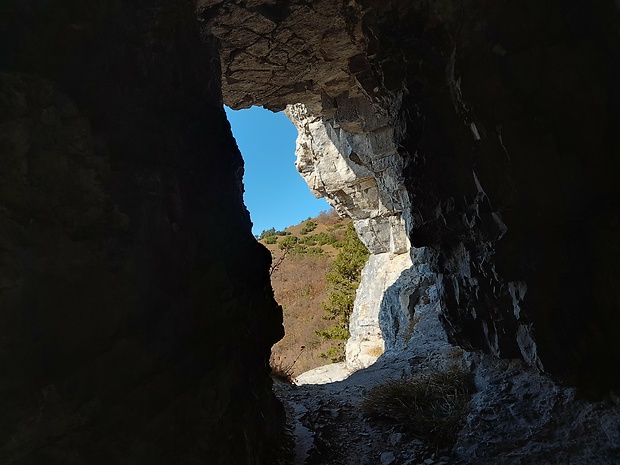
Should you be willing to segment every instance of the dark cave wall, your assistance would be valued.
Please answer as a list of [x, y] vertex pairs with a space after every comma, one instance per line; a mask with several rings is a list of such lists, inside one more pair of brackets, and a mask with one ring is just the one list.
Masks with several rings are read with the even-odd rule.
[[249, 216], [242, 202], [243, 163], [221, 106], [219, 60], [212, 44], [196, 32], [192, 4], [170, 1], [125, 3], [101, 0], [90, 4], [78, 2], [4, 2], [0, 14], [0, 241], [0, 462], [7, 464], [213, 463], [220, 464], [262, 464], [283, 423], [283, 411], [271, 393], [267, 362], [271, 345], [282, 336], [281, 310], [274, 301], [268, 275], [270, 256], [252, 237]]
[[620, 385], [620, 347], [616, 341], [620, 326], [620, 254], [613, 238], [620, 232], [619, 191], [618, 187], [620, 127], [618, 11], [613, 1], [484, 2], [362, 2], [368, 11], [361, 19], [369, 44], [376, 51], [372, 62], [379, 82], [401, 80], [407, 88], [401, 115], [408, 128], [400, 149], [408, 164], [405, 177], [413, 208], [409, 234], [414, 247], [429, 246], [440, 252], [433, 266], [440, 282], [444, 326], [453, 341], [467, 348], [483, 350], [504, 357], [520, 357], [566, 382], [580, 386], [584, 393], [600, 394]]

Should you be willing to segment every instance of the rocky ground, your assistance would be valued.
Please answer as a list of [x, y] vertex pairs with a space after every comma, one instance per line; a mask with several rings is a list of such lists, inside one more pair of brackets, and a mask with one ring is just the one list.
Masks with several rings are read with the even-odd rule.
[[375, 423], [365, 418], [361, 410], [361, 404], [365, 393], [373, 384], [377, 384], [389, 378], [402, 376], [403, 372], [385, 367], [377, 367], [357, 376], [353, 375], [344, 381], [319, 385], [311, 384], [301, 386], [278, 383], [276, 387], [276, 393], [285, 404], [296, 440], [294, 465], [318, 465], [323, 464], [346, 465], [434, 464], [463, 463], [455, 459], [448, 450], [440, 450], [413, 437], [381, 424]]
[[[429, 310], [426, 315], [420, 315], [409, 350], [400, 354], [386, 353], [371, 367], [350, 374], [342, 364], [319, 368], [300, 375], [293, 385], [276, 383], [275, 392], [285, 405], [289, 418], [289, 428], [295, 443], [293, 465], [482, 465], [486, 464], [513, 465], [613, 465], [620, 464], [620, 409], [618, 399], [613, 393], [600, 402], [579, 400], [574, 390], [560, 387], [545, 376], [530, 370], [517, 361], [501, 361], [480, 354], [463, 352], [449, 345], [437, 320], [436, 311]], [[366, 418], [362, 412], [361, 406], [366, 394], [374, 387], [394, 379], [408, 379], [432, 371], [444, 370], [456, 366], [474, 375], [476, 390], [469, 404], [469, 410], [453, 445], [437, 447], [395, 427]]]

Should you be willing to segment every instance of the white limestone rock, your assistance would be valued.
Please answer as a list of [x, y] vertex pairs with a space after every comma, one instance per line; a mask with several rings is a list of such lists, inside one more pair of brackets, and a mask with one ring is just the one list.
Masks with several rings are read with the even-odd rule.
[[389, 112], [376, 108], [363, 98], [338, 98], [336, 107], [323, 114], [302, 104], [289, 105], [285, 112], [298, 129], [296, 167], [316, 197], [324, 197], [340, 214], [352, 217], [357, 234], [372, 254], [364, 269], [350, 322], [351, 335], [346, 347], [346, 366], [352, 370], [369, 367], [386, 349], [380, 325], [380, 313], [384, 313], [382, 320], [389, 337], [387, 347], [405, 346], [406, 342], [397, 343], [395, 338], [404, 337], [400, 328], [411, 327], [407, 292], [411, 291], [412, 278], [403, 280], [399, 277], [412, 266], [406, 222], [401, 213], [409, 210], [409, 199], [403, 184], [403, 161], [397, 150], [397, 135], [400, 129], [391, 114], [395, 114], [400, 102], [396, 101]]
[[410, 268], [412, 264], [409, 254], [397, 254], [383, 253], [370, 256], [367, 263], [362, 271], [362, 277], [356, 296], [353, 312], [350, 319], [349, 331], [351, 335], [346, 345], [346, 362], [348, 367], [355, 370], [367, 367], [373, 363], [385, 350], [381, 327], [379, 325], [379, 314], [385, 304], [384, 297], [386, 290], [392, 286], [404, 271]]
[[[296, 167], [316, 197], [324, 197], [340, 214], [353, 218], [359, 237], [372, 253], [407, 253], [409, 246], [405, 223], [401, 213], [408, 210], [409, 200], [403, 182], [403, 162], [397, 150], [395, 126], [391, 124], [389, 115], [377, 110], [364, 100], [359, 98], [354, 100], [358, 108], [349, 105], [346, 113], [339, 109], [335, 113], [335, 119], [327, 120], [302, 104], [289, 105], [285, 112], [298, 129]], [[342, 113], [344, 120], [337, 119]]]
[[305, 372], [296, 377], [294, 381], [295, 385], [320, 384], [326, 384], [341, 381], [347, 378], [353, 372], [346, 365], [345, 363], [335, 363], [333, 364], [325, 365]]

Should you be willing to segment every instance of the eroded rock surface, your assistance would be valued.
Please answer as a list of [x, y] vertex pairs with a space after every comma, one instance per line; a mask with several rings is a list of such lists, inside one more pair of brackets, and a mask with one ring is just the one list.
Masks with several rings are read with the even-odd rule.
[[[341, 98], [333, 120], [326, 121], [324, 117], [315, 115], [308, 106], [300, 104], [288, 106], [286, 113], [298, 129], [296, 167], [315, 195], [325, 197], [340, 214], [351, 217], [359, 237], [372, 254], [364, 269], [350, 324], [351, 336], [347, 343], [346, 360], [349, 368], [356, 369], [368, 366], [383, 352], [384, 344], [378, 317], [382, 307], [383, 296], [403, 271], [411, 267], [410, 248], [402, 213], [407, 211], [408, 199], [403, 182], [403, 161], [394, 143], [395, 128], [389, 115], [375, 108], [362, 98], [353, 101], [347, 98]], [[392, 348], [395, 340], [391, 339], [386, 343]]]
[[360, 111], [366, 111], [365, 115], [347, 115], [346, 119], [360, 126], [354, 134], [345, 129], [345, 117], [336, 113], [334, 119], [326, 122], [324, 118], [315, 114], [305, 105], [295, 105], [288, 108], [286, 112], [298, 129], [296, 164], [298, 170], [316, 196], [324, 196], [342, 214], [352, 218], [358, 235], [372, 254], [386, 253], [399, 254], [409, 252], [409, 244], [401, 212], [407, 211], [408, 197], [403, 185], [403, 159], [397, 152], [394, 140], [394, 127], [390, 123], [390, 115], [383, 114], [361, 99], [353, 106]]
[[321, 106], [321, 95], [333, 96], [352, 91], [358, 94], [352, 70], [368, 67], [365, 55], [365, 42], [359, 22], [349, 20], [359, 14], [360, 6], [355, 3], [326, 0], [308, 2], [299, 0], [285, 1], [248, 1], [198, 0], [197, 13], [205, 31], [219, 39], [222, 45], [221, 56], [222, 60], [223, 88], [226, 104], [236, 109], [257, 105], [266, 106], [276, 111], [284, 109], [288, 104], [302, 102]]

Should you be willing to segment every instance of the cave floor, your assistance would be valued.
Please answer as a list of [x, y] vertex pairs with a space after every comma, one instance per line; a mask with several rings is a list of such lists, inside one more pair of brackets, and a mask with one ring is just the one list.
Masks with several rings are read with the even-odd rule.
[[399, 379], [406, 375], [402, 367], [374, 366], [368, 369], [357, 372], [343, 381], [324, 384], [316, 384], [292, 385], [279, 382], [275, 384], [274, 390], [285, 406], [289, 422], [289, 427], [295, 438], [296, 444], [294, 465], [348, 465], [435, 464], [440, 465], [465, 463], [450, 455], [450, 449], [441, 449], [399, 431], [395, 428], [377, 423], [365, 418], [361, 410], [361, 404], [367, 391], [370, 387], [390, 379]]
[[[373, 366], [351, 373], [343, 372], [343, 365], [315, 370], [312, 377], [302, 374], [298, 379], [316, 384], [296, 384], [274, 383], [274, 392], [284, 405], [287, 412], [289, 432], [295, 443], [292, 465], [517, 465], [620, 465], [620, 400], [613, 394], [598, 402], [581, 401], [573, 389], [560, 387], [547, 377], [531, 369], [518, 360], [502, 360], [486, 355], [461, 351], [448, 343], [433, 310], [422, 316], [408, 347], [398, 352], [384, 354]], [[453, 445], [441, 448], [385, 423], [380, 423], [364, 417], [361, 407], [366, 394], [374, 387], [390, 380], [409, 379], [422, 374], [450, 369], [456, 366], [472, 374], [475, 382], [475, 391], [469, 403], [468, 411]]]

